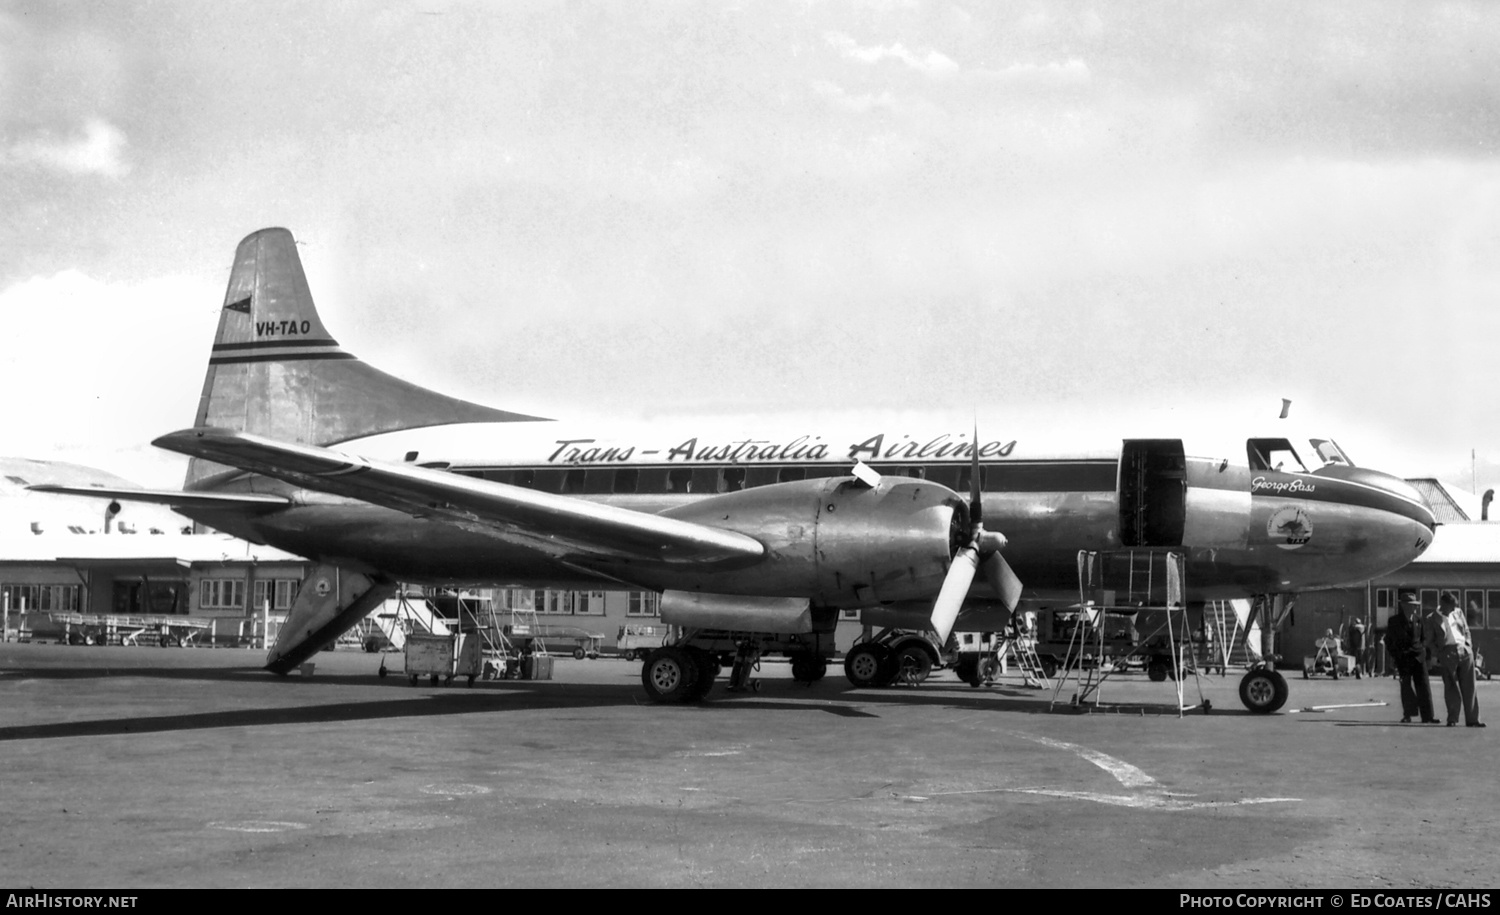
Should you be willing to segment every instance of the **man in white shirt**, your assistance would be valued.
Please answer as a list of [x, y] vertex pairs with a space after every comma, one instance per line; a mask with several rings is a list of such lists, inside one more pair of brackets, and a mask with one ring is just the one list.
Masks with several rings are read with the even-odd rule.
[[1425, 647], [1439, 663], [1443, 679], [1445, 703], [1447, 708], [1447, 726], [1451, 727], [1457, 724], [1460, 707], [1463, 711], [1466, 727], [1485, 727], [1479, 718], [1475, 681], [1473, 644], [1465, 616], [1451, 591], [1441, 594], [1437, 610], [1423, 617], [1422, 636]]

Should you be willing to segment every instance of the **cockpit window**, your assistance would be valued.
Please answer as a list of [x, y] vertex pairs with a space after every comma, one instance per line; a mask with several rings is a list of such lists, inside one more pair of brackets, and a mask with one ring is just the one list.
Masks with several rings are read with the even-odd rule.
[[1248, 460], [1251, 471], [1263, 471], [1268, 470], [1306, 474], [1307, 470], [1287, 439], [1249, 439], [1247, 443]]
[[1310, 444], [1324, 466], [1331, 465], [1355, 466], [1352, 462], [1337, 444], [1331, 440], [1314, 438], [1310, 440]]

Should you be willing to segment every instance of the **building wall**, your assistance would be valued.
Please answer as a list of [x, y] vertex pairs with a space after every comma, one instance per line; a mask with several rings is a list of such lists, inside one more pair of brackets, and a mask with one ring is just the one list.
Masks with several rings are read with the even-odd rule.
[[1471, 633], [1477, 650], [1488, 658], [1500, 662], [1500, 562], [1491, 563], [1437, 564], [1415, 564], [1373, 583], [1376, 605], [1388, 602], [1393, 607], [1400, 591], [1416, 591], [1424, 611], [1436, 608], [1441, 591], [1452, 591], [1460, 605], [1466, 608]]
[[1316, 653], [1314, 642], [1332, 628], [1347, 645], [1348, 627], [1355, 617], [1363, 617], [1375, 661], [1381, 661], [1385, 625], [1401, 591], [1417, 591], [1424, 611], [1436, 608], [1441, 591], [1452, 591], [1461, 606], [1466, 607], [1474, 644], [1480, 653], [1500, 663], [1500, 562], [1452, 564], [1414, 563], [1403, 570], [1370, 583], [1366, 588], [1299, 593], [1292, 622], [1277, 638], [1283, 666], [1300, 670], [1303, 658]]

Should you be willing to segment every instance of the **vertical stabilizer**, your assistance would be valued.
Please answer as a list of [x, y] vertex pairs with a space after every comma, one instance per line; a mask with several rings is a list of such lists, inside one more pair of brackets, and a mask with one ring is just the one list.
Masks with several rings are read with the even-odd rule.
[[[324, 326], [316, 310], [290, 231], [269, 227], [244, 238], [237, 251], [194, 425], [249, 432], [289, 443], [328, 445], [364, 436], [449, 423], [525, 421], [539, 419], [452, 398], [381, 372], [341, 349]], [[188, 487], [227, 468], [195, 460], [188, 470]]]

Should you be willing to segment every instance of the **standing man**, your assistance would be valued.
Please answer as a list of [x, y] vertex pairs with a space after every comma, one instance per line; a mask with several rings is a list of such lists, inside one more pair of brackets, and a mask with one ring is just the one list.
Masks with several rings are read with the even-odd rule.
[[1485, 727], [1479, 718], [1475, 681], [1473, 644], [1465, 616], [1451, 592], [1443, 592], [1437, 610], [1423, 618], [1422, 631], [1424, 645], [1439, 662], [1442, 673], [1448, 727], [1456, 726], [1461, 706], [1467, 727]]
[[1365, 626], [1362, 618], [1356, 617], [1349, 627], [1347, 640], [1348, 652], [1354, 658], [1354, 672], [1357, 679], [1361, 678], [1367, 671], [1366, 659], [1367, 647]]
[[1399, 600], [1399, 612], [1390, 617], [1384, 639], [1385, 645], [1400, 682], [1400, 692], [1403, 711], [1402, 723], [1411, 723], [1413, 716], [1420, 715], [1421, 723], [1436, 723], [1433, 708], [1417, 614], [1418, 607], [1415, 593], [1402, 591]]

